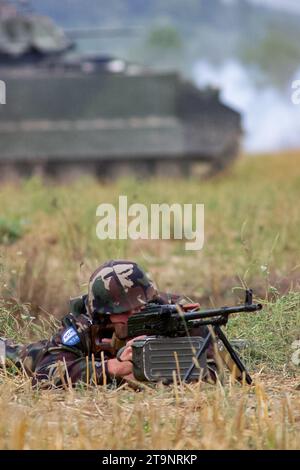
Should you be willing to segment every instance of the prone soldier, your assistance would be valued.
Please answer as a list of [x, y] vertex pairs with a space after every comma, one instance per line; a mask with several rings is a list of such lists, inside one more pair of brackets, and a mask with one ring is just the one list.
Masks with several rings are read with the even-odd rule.
[[[101, 265], [90, 277], [87, 295], [71, 299], [70, 304], [70, 312], [63, 318], [61, 327], [49, 340], [43, 340], [27, 345], [15, 344], [8, 339], [0, 338], [0, 351], [1, 359], [7, 364], [12, 363], [25, 372], [32, 380], [33, 385], [39, 384], [43, 387], [60, 387], [70, 384], [74, 385], [80, 382], [99, 385], [108, 384], [114, 384], [119, 385], [125, 382], [131, 382], [133, 378], [132, 345], [134, 341], [142, 338], [127, 338], [127, 323], [129, 318], [134, 315], [138, 315], [149, 303], [166, 304], [180, 304], [183, 300], [182, 296], [158, 292], [154, 284], [140, 266], [134, 262], [125, 260], [111, 260]], [[208, 377], [216, 380], [216, 367], [213, 357], [213, 347], [207, 353], [207, 357], [210, 364], [207, 370]], [[191, 332], [191, 336], [201, 336], [201, 328]]]

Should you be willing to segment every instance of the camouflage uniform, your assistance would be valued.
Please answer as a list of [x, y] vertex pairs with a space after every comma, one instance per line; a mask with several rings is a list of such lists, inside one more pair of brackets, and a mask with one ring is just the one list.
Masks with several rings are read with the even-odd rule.
[[[123, 380], [111, 376], [108, 372], [107, 361], [115, 356], [116, 351], [104, 351], [102, 354], [93, 350], [92, 329], [103, 317], [109, 317], [109, 313], [122, 313], [142, 306], [149, 301], [155, 300], [160, 303], [174, 303], [180, 301], [180, 296], [169, 294], [158, 293], [153, 284], [139, 267], [133, 262], [120, 260], [106, 262], [91, 275], [88, 295], [72, 299], [70, 303], [70, 313], [63, 318], [61, 328], [48, 340], [44, 340], [27, 345], [17, 345], [6, 339], [2, 339], [2, 347], [5, 351], [6, 364], [13, 363], [31, 377], [33, 385], [39, 383], [44, 387], [73, 385], [80, 382], [103, 385], [104, 381], [108, 384], [114, 383], [119, 384]], [[111, 334], [108, 329], [107, 337], [111, 339]], [[125, 342], [118, 344], [120, 348]]]

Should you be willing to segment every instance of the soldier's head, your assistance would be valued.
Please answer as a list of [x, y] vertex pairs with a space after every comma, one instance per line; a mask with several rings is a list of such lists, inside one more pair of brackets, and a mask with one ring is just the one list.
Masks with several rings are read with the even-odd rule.
[[156, 296], [157, 292], [153, 282], [149, 278], [142, 268], [134, 262], [126, 260], [111, 260], [101, 265], [90, 277], [87, 301], [87, 307], [89, 315], [93, 318], [108, 316], [113, 323], [119, 322], [123, 323], [128, 316], [137, 312], [148, 302], [152, 300]]

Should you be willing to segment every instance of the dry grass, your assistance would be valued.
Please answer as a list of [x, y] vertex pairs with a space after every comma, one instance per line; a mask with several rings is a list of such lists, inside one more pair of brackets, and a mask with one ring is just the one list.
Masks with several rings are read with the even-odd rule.
[[0, 386], [0, 448], [5, 449], [181, 449], [299, 449], [300, 411], [299, 391], [295, 391], [295, 381], [259, 376], [258, 374], [254, 388], [229, 385], [225, 387], [194, 384], [183, 388], [177, 387], [148, 388], [138, 393], [126, 388], [119, 390], [106, 390], [102, 387], [86, 390], [51, 391], [33, 392], [27, 380], [7, 378]]
[[[229, 331], [231, 335], [249, 339], [252, 345], [245, 358], [255, 376], [255, 387], [243, 387], [228, 382], [225, 386], [198, 385], [149, 388], [137, 393], [125, 387], [120, 390], [107, 390], [103, 387], [62, 391], [46, 391], [32, 390], [27, 378], [0, 372], [0, 449], [138, 449], [299, 449], [300, 410], [298, 369], [290, 365], [291, 344], [294, 339], [300, 339], [299, 253], [300, 229], [300, 153], [243, 159], [227, 174], [205, 182], [195, 180], [152, 180], [137, 184], [132, 180], [119, 180], [110, 185], [96, 182], [92, 179], [82, 179], [69, 184], [44, 184], [43, 180], [35, 179], [4, 184], [0, 189], [0, 280], [3, 299], [0, 306], [0, 333], [24, 341], [46, 336], [55, 326], [50, 314], [60, 317], [66, 312], [68, 297], [85, 291], [89, 274], [100, 262], [113, 257], [135, 258], [150, 270], [161, 289], [183, 292], [208, 306], [234, 302], [242, 286], [251, 285], [265, 304], [264, 314], [234, 319]], [[205, 248], [199, 252], [186, 252], [180, 241], [110, 241], [100, 242], [96, 237], [96, 207], [102, 202], [117, 202], [119, 194], [127, 194], [129, 205], [133, 202], [205, 203]]]

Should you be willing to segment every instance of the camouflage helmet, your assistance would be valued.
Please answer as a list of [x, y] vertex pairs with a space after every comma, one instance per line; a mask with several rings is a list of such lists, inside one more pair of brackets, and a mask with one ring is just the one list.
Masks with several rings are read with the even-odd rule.
[[88, 312], [92, 316], [96, 313], [108, 314], [112, 313], [119, 314], [142, 306], [149, 301], [151, 301], [157, 293], [157, 291], [153, 283], [148, 277], [141, 267], [134, 262], [126, 260], [111, 260], [101, 265], [90, 277], [87, 301]]

